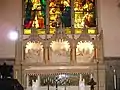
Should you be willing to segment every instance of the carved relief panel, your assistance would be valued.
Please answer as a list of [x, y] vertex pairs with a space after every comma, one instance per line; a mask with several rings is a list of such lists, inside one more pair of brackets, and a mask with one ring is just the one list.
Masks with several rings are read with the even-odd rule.
[[67, 40], [59, 39], [58, 40], [52, 41], [50, 44], [50, 56], [51, 62], [55, 63], [59, 62], [63, 63], [70, 62], [70, 45], [68, 41]]
[[26, 43], [25, 52], [25, 61], [26, 63], [30, 63], [43, 62], [43, 46], [41, 42], [30, 42], [30, 41]]
[[76, 58], [78, 63], [81, 62], [85, 62], [83, 63], [89, 62], [93, 59], [94, 55], [94, 44], [90, 41], [80, 41], [77, 43], [76, 54]]

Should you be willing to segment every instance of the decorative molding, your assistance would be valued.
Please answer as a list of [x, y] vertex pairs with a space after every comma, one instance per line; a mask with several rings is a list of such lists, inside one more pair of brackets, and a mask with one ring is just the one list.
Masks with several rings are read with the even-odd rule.
[[107, 61], [116, 60], [120, 60], [120, 57], [104, 57], [104, 60]]
[[14, 65], [15, 59], [13, 58], [0, 58], [0, 64], [6, 63], [8, 65]]
[[15, 58], [0, 58], [0, 62], [3, 61], [15, 61]]
[[[14, 62], [15, 60], [15, 58], [0, 58], [0, 62]], [[104, 57], [104, 60], [107, 61], [116, 60], [120, 60], [120, 57]]]

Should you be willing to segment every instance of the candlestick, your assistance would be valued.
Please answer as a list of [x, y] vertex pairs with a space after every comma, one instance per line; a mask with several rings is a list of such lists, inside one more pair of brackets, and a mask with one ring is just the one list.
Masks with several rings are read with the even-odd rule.
[[82, 81], [82, 74], [80, 74], [79, 82], [80, 81]]
[[90, 78], [93, 78], [93, 75], [91, 73]]
[[114, 89], [116, 90], [117, 86], [116, 83], [117, 79], [116, 81], [117, 77], [116, 79], [116, 73], [115, 75], [116, 72], [114, 68], [114, 78], [113, 76], [114, 80]]

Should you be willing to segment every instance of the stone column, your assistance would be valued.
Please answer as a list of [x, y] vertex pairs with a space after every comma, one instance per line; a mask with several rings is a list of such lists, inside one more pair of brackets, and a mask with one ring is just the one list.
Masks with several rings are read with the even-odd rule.
[[[96, 87], [95, 87], [95, 90], [105, 90], [105, 84], [107, 83], [105, 82], [105, 66], [103, 64], [99, 64], [99, 68], [98, 68], [98, 71], [96, 67], [94, 71], [94, 78], [97, 83]], [[98, 84], [99, 84], [99, 85]], [[98, 87], [99, 86], [99, 87]]]
[[30, 87], [29, 86], [29, 76], [30, 75], [26, 74], [26, 88]]
[[76, 62], [76, 47], [74, 46], [69, 47], [71, 48], [70, 54], [71, 60], [70, 58], [71, 62], [72, 63]]
[[18, 72], [19, 71], [15, 70], [14, 78], [17, 79], [18, 77]]
[[[17, 78], [18, 81], [22, 84], [22, 66], [21, 66], [21, 63], [22, 63], [22, 54], [24, 53], [22, 52], [23, 50], [22, 50], [23, 48], [22, 48], [22, 41], [21, 38], [18, 38], [18, 40], [16, 40], [16, 42], [15, 42], [15, 64], [14, 64], [14, 70], [15, 70], [14, 77]], [[20, 35], [20, 34], [19, 34]], [[17, 74], [17, 75], [16, 75]], [[16, 77], [17, 76], [17, 77]]]
[[22, 73], [21, 65], [15, 65], [14, 68], [14, 78], [16, 78], [22, 85], [22, 75], [21, 71]]
[[99, 71], [99, 90], [105, 90], [106, 81], [105, 80], [105, 69], [103, 69]]
[[43, 49], [44, 47], [43, 54], [43, 59], [45, 63], [48, 63], [49, 61], [49, 47], [47, 43], [45, 43]]

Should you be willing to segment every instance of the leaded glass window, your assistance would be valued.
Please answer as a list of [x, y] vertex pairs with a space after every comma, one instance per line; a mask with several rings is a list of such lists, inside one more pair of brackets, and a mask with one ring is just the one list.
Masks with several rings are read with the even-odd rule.
[[95, 10], [95, 0], [74, 0], [74, 27], [76, 31], [78, 28], [83, 28], [84, 26], [85, 25], [89, 30], [94, 29], [95, 29], [96, 25], [96, 21]]
[[54, 30], [55, 27], [59, 18], [61, 18], [62, 23], [64, 26], [65, 27], [71, 27], [71, 1], [69, 0], [49, 0], [49, 22], [50, 30]]
[[49, 34], [53, 34], [54, 33], [56, 29], [55, 28], [59, 18], [61, 19], [62, 25], [64, 27], [65, 31], [67, 34], [71, 34], [71, 31], [76, 34], [80, 34], [82, 31], [82, 29], [85, 25], [88, 29], [88, 33], [93, 34], [95, 34], [96, 30], [96, 7], [95, 0], [24, 0], [24, 17], [23, 15], [24, 21], [24, 34], [29, 34], [31, 33], [31, 29], [34, 25], [35, 26], [38, 33], [39, 34], [45, 34], [46, 29], [49, 33]]
[[24, 7], [25, 11], [24, 20], [24, 34], [26, 30], [26, 33], [30, 33], [31, 32], [31, 28], [35, 26], [35, 28], [40, 29], [38, 30], [42, 29], [41, 30], [46, 28], [46, 0], [24, 0]]

